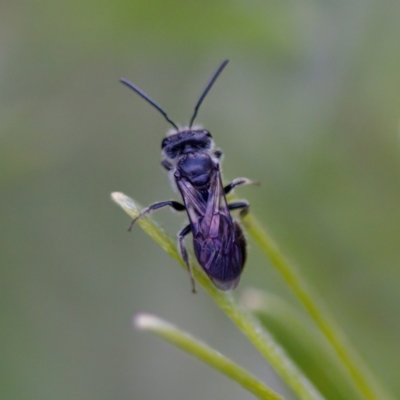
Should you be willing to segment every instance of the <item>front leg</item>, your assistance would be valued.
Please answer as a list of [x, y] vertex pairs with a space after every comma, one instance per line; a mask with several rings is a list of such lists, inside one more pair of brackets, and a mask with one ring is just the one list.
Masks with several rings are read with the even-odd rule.
[[220, 160], [222, 157], [223, 153], [221, 149], [216, 149], [214, 152], [214, 156], [218, 159]]
[[184, 240], [185, 236], [191, 232], [191, 226], [189, 223], [183, 230], [178, 233], [178, 239], [180, 254], [182, 258], [188, 269], [190, 275], [192, 288], [192, 292], [196, 294], [195, 284], [192, 267], [190, 266], [188, 255], [185, 247]]
[[243, 185], [257, 185], [261, 184], [257, 181], [251, 181], [250, 179], [246, 178], [235, 178], [231, 183], [224, 187], [224, 193], [227, 194], [231, 192], [236, 186]]
[[240, 213], [240, 217], [245, 217], [249, 211], [249, 203], [246, 201], [239, 201], [229, 204], [228, 205], [228, 209], [231, 210], [241, 209]]
[[162, 160], [161, 165], [168, 171], [172, 170], [173, 166], [172, 165], [169, 161], [165, 160]]
[[130, 232], [135, 222], [147, 214], [152, 212], [153, 211], [163, 207], [168, 206], [172, 207], [174, 210], [179, 211], [183, 211], [186, 209], [184, 205], [178, 202], [170, 200], [171, 201], [166, 201], [155, 203], [142, 210], [138, 216], [132, 220], [132, 221], [128, 229]]

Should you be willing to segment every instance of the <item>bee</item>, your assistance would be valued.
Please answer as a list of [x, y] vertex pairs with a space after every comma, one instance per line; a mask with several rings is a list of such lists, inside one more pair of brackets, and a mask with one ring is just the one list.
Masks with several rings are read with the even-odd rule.
[[188, 234], [192, 232], [194, 252], [200, 265], [217, 288], [223, 291], [234, 289], [238, 285], [244, 266], [246, 258], [246, 241], [240, 225], [232, 217], [229, 211], [240, 210], [241, 217], [245, 216], [249, 209], [249, 203], [245, 201], [227, 202], [226, 195], [231, 192], [237, 185], [258, 184], [246, 178], [236, 178], [229, 184], [223, 187], [220, 165], [222, 154], [221, 149], [214, 149], [214, 143], [210, 131], [197, 127], [192, 127], [201, 104], [218, 77], [226, 66], [229, 60], [224, 60], [213, 75], [196, 104], [191, 118], [188, 127], [180, 128], [171, 120], [163, 109], [145, 93], [123, 77], [120, 81], [131, 89], [160, 112], [173, 127], [162, 141], [162, 165], [169, 173], [182, 197], [183, 204], [173, 200], [169, 200], [155, 203], [143, 209], [137, 217], [130, 223], [129, 232], [137, 220], [150, 213], [161, 208], [168, 206], [177, 211], [186, 211], [190, 222], [178, 234], [178, 246], [180, 254], [190, 273], [192, 290], [195, 293], [195, 285], [192, 268], [189, 259], [184, 240]]

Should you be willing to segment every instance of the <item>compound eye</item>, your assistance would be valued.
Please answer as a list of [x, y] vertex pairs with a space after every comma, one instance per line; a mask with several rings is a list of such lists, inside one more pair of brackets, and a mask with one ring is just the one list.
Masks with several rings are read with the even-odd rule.
[[163, 149], [168, 143], [168, 138], [164, 138], [161, 144], [161, 148]]
[[212, 136], [210, 132], [208, 131], [204, 131], [204, 134], [208, 137], [212, 138]]

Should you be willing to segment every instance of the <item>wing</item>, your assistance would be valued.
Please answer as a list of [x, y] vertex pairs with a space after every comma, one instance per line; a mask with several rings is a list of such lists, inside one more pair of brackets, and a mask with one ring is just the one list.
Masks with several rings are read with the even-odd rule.
[[227, 290], [235, 288], [239, 281], [246, 257], [246, 249], [245, 240], [241, 228], [232, 218], [229, 212], [221, 180], [220, 167], [216, 166], [210, 173], [210, 178], [208, 189], [200, 191], [193, 186], [190, 181], [184, 178], [176, 182], [186, 206], [191, 225], [193, 236], [194, 250], [198, 261], [215, 285], [222, 290]]

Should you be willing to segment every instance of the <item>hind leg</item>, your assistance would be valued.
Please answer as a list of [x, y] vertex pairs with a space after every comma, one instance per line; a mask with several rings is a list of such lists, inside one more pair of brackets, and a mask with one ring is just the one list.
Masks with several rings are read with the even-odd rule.
[[192, 292], [196, 294], [195, 284], [192, 267], [190, 266], [188, 255], [185, 246], [184, 240], [185, 236], [191, 232], [191, 228], [190, 224], [183, 229], [178, 233], [178, 239], [180, 254], [183, 260], [186, 265], [190, 275], [191, 280]]

